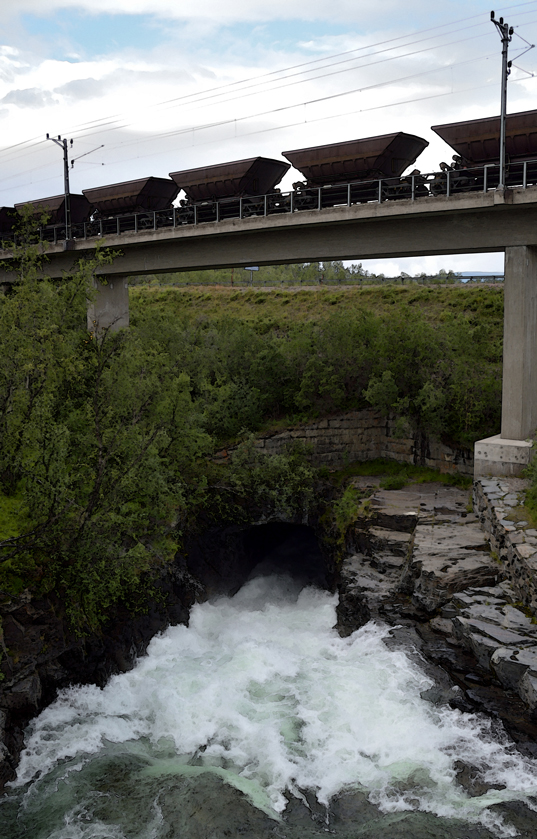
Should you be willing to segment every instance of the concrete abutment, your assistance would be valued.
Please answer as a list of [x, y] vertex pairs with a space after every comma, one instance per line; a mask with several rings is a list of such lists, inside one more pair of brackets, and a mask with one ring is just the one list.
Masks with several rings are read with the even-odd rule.
[[474, 458], [475, 477], [487, 476], [508, 477], [520, 475], [532, 458], [532, 440], [537, 424], [537, 248], [533, 246], [506, 247], [505, 254], [504, 310], [503, 375], [501, 434], [476, 442]]
[[92, 299], [88, 300], [87, 311], [87, 328], [90, 333], [101, 333], [107, 330], [115, 331], [129, 326], [129, 296], [127, 279], [119, 277], [112, 277], [109, 282], [94, 281], [95, 294]]

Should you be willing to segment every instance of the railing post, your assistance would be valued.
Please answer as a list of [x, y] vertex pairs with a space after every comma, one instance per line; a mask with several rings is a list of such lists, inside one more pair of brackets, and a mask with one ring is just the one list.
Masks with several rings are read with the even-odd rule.
[[153, 211], [153, 229], [156, 230], [157, 228], [157, 218], [156, 211]]
[[483, 190], [485, 194], [488, 190], [488, 168], [485, 164], [484, 169], [484, 179]]
[[318, 210], [320, 211], [322, 208], [322, 198], [321, 187], [318, 187]]
[[103, 223], [101, 218], [99, 221], [99, 231], [101, 238], [103, 235]]
[[267, 214], [267, 194], [265, 194], [264, 197], [264, 215], [266, 218]]
[[411, 200], [414, 201], [415, 199], [415, 177], [413, 174], [411, 177]]
[[173, 227], [174, 229], [177, 225], [176, 224], [176, 207], [173, 207]]
[[452, 171], [448, 169], [447, 174], [446, 195], [448, 197], [450, 197], [451, 191], [450, 192], [451, 185], [451, 181], [450, 176]]
[[347, 206], [350, 207], [351, 205], [351, 186], [350, 182], [347, 186]]
[[194, 203], [194, 225], [197, 225], [198, 221], [197, 220], [197, 204]]
[[135, 222], [135, 226], [134, 231], [136, 234], [138, 231], [138, 215], [136, 212], [134, 218]]
[[381, 203], [382, 201], [382, 181], [383, 180], [379, 179], [378, 184], [378, 202]]
[[523, 166], [523, 188], [526, 189], [527, 187], [527, 161], [524, 161]]
[[120, 234], [120, 217], [118, 216], [116, 220], [116, 230], [118, 237]]
[[293, 213], [294, 211], [294, 189], [290, 194], [290, 213]]
[[220, 202], [218, 201], [215, 202], [216, 206], [216, 221], [219, 222], [220, 220]]
[[243, 217], [243, 200], [241, 196], [239, 199], [239, 219], [242, 219]]

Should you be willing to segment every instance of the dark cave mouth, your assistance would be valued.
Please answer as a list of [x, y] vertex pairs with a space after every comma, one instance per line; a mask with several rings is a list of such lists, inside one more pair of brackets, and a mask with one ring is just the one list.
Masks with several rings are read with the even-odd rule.
[[253, 525], [243, 532], [243, 547], [246, 566], [249, 570], [246, 579], [250, 580], [261, 576], [278, 575], [287, 574], [302, 587], [313, 586], [324, 589], [331, 589], [331, 575], [317, 537], [311, 526], [280, 522], [272, 522], [267, 524]]

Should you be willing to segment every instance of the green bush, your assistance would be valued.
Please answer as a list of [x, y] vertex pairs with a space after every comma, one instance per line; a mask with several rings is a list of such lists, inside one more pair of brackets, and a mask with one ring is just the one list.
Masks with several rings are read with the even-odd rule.
[[[0, 491], [5, 499], [0, 546], [0, 586], [12, 593], [29, 584], [44, 592], [55, 589], [60, 595], [73, 626], [81, 631], [99, 624], [110, 605], [136, 588], [142, 572], [173, 557], [176, 549], [173, 531], [178, 510], [185, 503], [183, 469], [210, 445], [191, 400], [189, 379], [155, 336], [141, 335], [135, 330], [89, 336], [86, 329], [86, 299], [91, 290], [93, 272], [107, 257], [98, 252], [94, 259], [83, 262], [70, 278], [58, 283], [39, 278], [35, 265], [29, 262], [11, 294], [0, 298]], [[19, 504], [18, 522], [6, 522], [7, 513]]]

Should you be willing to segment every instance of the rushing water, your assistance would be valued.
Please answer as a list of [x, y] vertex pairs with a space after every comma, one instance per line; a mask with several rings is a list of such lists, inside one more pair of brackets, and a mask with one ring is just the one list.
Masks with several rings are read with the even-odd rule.
[[[390, 629], [370, 624], [343, 640], [334, 630], [336, 597], [311, 587], [299, 592], [288, 578], [274, 577], [250, 581], [236, 596], [193, 607], [189, 628], [177, 625], [156, 638], [131, 672], [114, 677], [104, 689], [91, 686], [69, 688], [30, 725], [17, 776], [0, 805], [0, 836], [4, 839], [206, 839], [240, 836], [310, 837], [332, 832], [347, 837], [489, 836], [515, 836], [516, 831], [495, 804], [513, 800], [529, 803], [537, 788], [537, 764], [522, 758], [507, 740], [494, 733], [487, 719], [428, 703], [419, 696], [433, 684], [410, 658], [382, 643]], [[486, 782], [500, 787], [470, 798], [456, 781], [456, 759], [476, 767]], [[331, 801], [355, 802], [346, 811], [350, 824], [331, 819]], [[293, 826], [288, 814], [300, 807], [307, 816]]]

